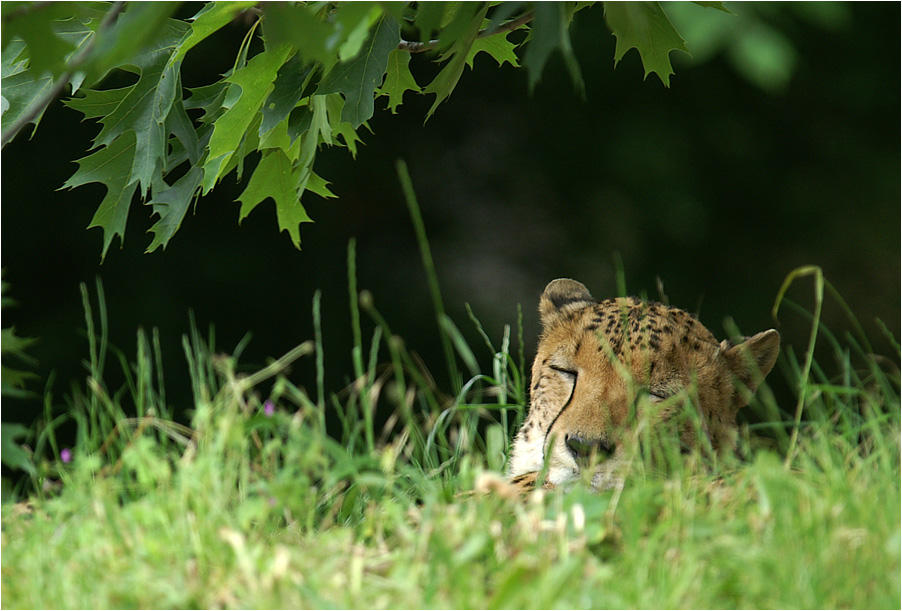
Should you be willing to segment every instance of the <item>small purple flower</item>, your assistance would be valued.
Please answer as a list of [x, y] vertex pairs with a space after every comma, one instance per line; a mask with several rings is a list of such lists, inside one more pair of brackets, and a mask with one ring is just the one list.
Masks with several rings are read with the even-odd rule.
[[72, 458], [72, 451], [68, 448], [64, 448], [60, 453], [60, 457], [63, 463], [67, 464], [71, 462]]
[[264, 404], [264, 413], [267, 417], [271, 417], [275, 411], [275, 406], [272, 400], [267, 400]]

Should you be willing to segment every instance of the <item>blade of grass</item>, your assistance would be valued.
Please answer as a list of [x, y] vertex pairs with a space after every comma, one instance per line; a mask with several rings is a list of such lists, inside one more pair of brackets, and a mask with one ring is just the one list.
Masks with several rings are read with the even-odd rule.
[[426, 274], [446, 362], [450, 382], [455, 394], [459, 391], [462, 383], [461, 377], [457, 368], [452, 341], [442, 323], [445, 313], [433, 260], [422, 217], [405, 160], [398, 159], [396, 163], [396, 168], [416, 234], [422, 261]]
[[628, 295], [626, 284], [624, 264], [620, 253], [616, 251], [613, 254], [617, 291], [616, 295], [619, 297], [627, 297]]
[[166, 401], [166, 396], [162, 362], [162, 354], [158, 327], [154, 327], [152, 336], [154, 357], [158, 388], [160, 417], [166, 419], [172, 419]]
[[456, 351], [467, 368], [471, 376], [476, 374], [479, 369], [475, 356], [461, 333], [450, 317], [446, 316], [441, 317], [441, 322], [444, 332], [449, 336]]
[[497, 352], [489, 337], [485, 331], [481, 323], [475, 315], [469, 303], [465, 303], [465, 308], [470, 319], [483, 339], [489, 349], [492, 353]]
[[315, 357], [317, 400], [318, 421], [322, 432], [326, 432], [325, 413], [324, 364], [324, 356], [321, 317], [321, 291], [317, 290], [314, 294], [313, 300], [312, 311], [314, 327]]
[[[359, 296], [357, 286], [356, 263], [356, 240], [352, 238], [348, 244], [347, 258], [349, 295], [353, 337], [352, 357], [355, 379], [359, 383], [364, 383], [366, 379], [366, 374], [363, 361], [363, 350], [359, 308]], [[359, 390], [360, 408], [363, 412], [367, 448], [370, 453], [375, 452], [375, 437], [372, 424], [373, 420], [373, 407], [370, 402], [368, 389], [363, 388]], [[352, 417], [348, 422], [355, 422]]]

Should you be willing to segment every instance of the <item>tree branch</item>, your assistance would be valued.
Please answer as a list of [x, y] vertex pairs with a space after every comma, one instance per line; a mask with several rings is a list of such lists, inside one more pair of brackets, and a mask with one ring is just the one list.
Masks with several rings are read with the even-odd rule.
[[[534, 13], [531, 11], [520, 17], [505, 23], [501, 24], [494, 30], [483, 29], [478, 32], [477, 38], [485, 38], [503, 32], [512, 31], [529, 22], [534, 18]], [[419, 53], [434, 49], [438, 46], [439, 40], [421, 41], [410, 41], [402, 40], [397, 47], [398, 50], [406, 51], [412, 53]]]
[[93, 50], [98, 36], [109, 27], [121, 11], [125, 2], [121, 0], [114, 4], [88, 42], [69, 63], [69, 69], [58, 77], [52, 88], [43, 96], [31, 104], [27, 110], [3, 132], [0, 138], [0, 147], [4, 146], [10, 141], [29, 123], [45, 110], [49, 105], [62, 91]]

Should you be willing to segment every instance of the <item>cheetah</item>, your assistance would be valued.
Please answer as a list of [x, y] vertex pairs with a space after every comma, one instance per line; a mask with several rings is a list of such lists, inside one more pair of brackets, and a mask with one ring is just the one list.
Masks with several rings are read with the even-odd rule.
[[[683, 448], [703, 446], [719, 452], [734, 448], [737, 436], [736, 416], [774, 365], [781, 338], [775, 329], [764, 331], [735, 344], [728, 340], [718, 343], [712, 333], [687, 311], [631, 297], [595, 301], [584, 285], [571, 279], [557, 279], [548, 284], [540, 300], [539, 311], [543, 330], [532, 369], [530, 410], [513, 443], [508, 474], [513, 484], [526, 488], [535, 485], [540, 473], [545, 473], [544, 486], [553, 487], [584, 478], [598, 491], [622, 482], [627, 460], [627, 442], [643, 417], [656, 413], [654, 422], [678, 421], [673, 430]], [[674, 418], [676, 414], [685, 414], [687, 404], [695, 417]]]

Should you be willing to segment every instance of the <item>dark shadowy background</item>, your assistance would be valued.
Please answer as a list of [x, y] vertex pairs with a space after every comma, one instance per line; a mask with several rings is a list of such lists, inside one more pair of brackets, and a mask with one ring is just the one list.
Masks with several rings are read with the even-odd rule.
[[[356, 161], [345, 149], [322, 150], [315, 168], [339, 197], [329, 201], [312, 197], [304, 203], [316, 224], [302, 226], [303, 250], [297, 251], [277, 227], [272, 203], [263, 204], [239, 226], [234, 173], [198, 204], [164, 252], [142, 254], [149, 242], [150, 209], [134, 207], [122, 249], [116, 241], [101, 264], [101, 230], [85, 230], [104, 192], [98, 184], [58, 192], [100, 128], [58, 102], [49, 109], [32, 140], [23, 134], [2, 151], [2, 267], [16, 307], [3, 311], [3, 325], [40, 340], [32, 349], [42, 381], [55, 370], [55, 403], [84, 377], [87, 352], [79, 283], [103, 279], [113, 343], [133, 359], [137, 327], [160, 329], [168, 396], [178, 411], [191, 401], [181, 342], [192, 309], [202, 331], [215, 323], [217, 350], [230, 351], [248, 331], [254, 336], [241, 362], [259, 365], [312, 337], [311, 298], [322, 289], [327, 388], [337, 392], [351, 373], [346, 261], [347, 240], [357, 237], [359, 288], [371, 290], [380, 311], [441, 381], [444, 365], [415, 237], [395, 172], [395, 159], [406, 158], [421, 204], [447, 309], [486, 363], [490, 357], [464, 314], [467, 301], [499, 344], [504, 324], [516, 324], [518, 304], [522, 304], [528, 359], [539, 331], [535, 304], [547, 281], [564, 276], [582, 280], [598, 299], [616, 294], [614, 254], [622, 256], [628, 291], [658, 298], [658, 277], [671, 303], [693, 312], [721, 338], [729, 315], [746, 335], [774, 326], [769, 312], [784, 277], [798, 265], [817, 264], [847, 301], [880, 352], [892, 353], [874, 318], [880, 318], [898, 339], [900, 323], [900, 242], [899, 3], [857, 3], [809, 6], [726, 3], [734, 13], [726, 40], [700, 36], [695, 61], [673, 52], [676, 74], [666, 90], [654, 74], [645, 79], [635, 50], [613, 70], [614, 39], [604, 25], [601, 5], [578, 13], [570, 35], [585, 81], [585, 99], [576, 93], [559, 56], [553, 57], [531, 96], [525, 72], [480, 56], [446, 103], [424, 124], [431, 97], [407, 95], [398, 115], [391, 115], [380, 100]], [[184, 85], [208, 85], [230, 65], [247, 24], [234, 23], [188, 55]], [[810, 323], [788, 311], [781, 318], [784, 344], [803, 352]], [[41, 402], [4, 400], [3, 420], [32, 421]], [[756, 74], [742, 57], [776, 50], [776, 76]], [[849, 328], [840, 309], [828, 297], [824, 322], [838, 334]], [[429, 57], [417, 55], [410, 65], [423, 86], [437, 70]], [[312, 386], [313, 363], [298, 364], [291, 375], [298, 384]], [[790, 290], [791, 298], [811, 308], [811, 279]], [[692, 14], [676, 23], [693, 51]]]

